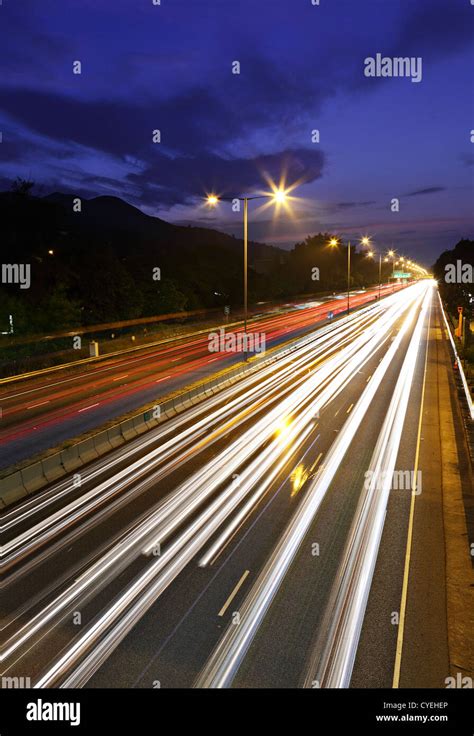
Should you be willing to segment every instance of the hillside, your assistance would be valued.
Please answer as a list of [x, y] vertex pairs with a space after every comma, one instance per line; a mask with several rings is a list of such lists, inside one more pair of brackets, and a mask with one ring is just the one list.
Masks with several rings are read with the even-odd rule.
[[[3, 263], [31, 263], [31, 289], [21, 290], [15, 285], [3, 287], [0, 302], [3, 312], [15, 312], [15, 328], [20, 331], [46, 331], [65, 327], [217, 306], [240, 304], [242, 299], [242, 241], [219, 231], [204, 228], [175, 225], [148, 215], [119, 198], [106, 196], [82, 200], [82, 212], [73, 212], [73, 196], [59, 192], [41, 198], [18, 192], [0, 192], [0, 216], [2, 220]], [[250, 242], [249, 247], [249, 279], [250, 297], [255, 290], [262, 298], [271, 292], [270, 282], [260, 273], [262, 262], [268, 272], [280, 267], [285, 254], [272, 246]], [[158, 268], [161, 278], [157, 279]]]

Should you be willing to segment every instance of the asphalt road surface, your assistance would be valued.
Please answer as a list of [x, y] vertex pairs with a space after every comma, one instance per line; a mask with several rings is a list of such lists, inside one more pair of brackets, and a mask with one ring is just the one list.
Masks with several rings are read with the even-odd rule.
[[[1, 659], [4, 677], [29, 677], [36, 687], [312, 687], [391, 686], [399, 627], [392, 622], [392, 613], [400, 611], [410, 508], [419, 447], [419, 422], [432, 320], [440, 320], [435, 284], [424, 280], [299, 338], [297, 350], [100, 460], [75, 475], [22, 502], [5, 514], [4, 576]], [[416, 678], [412, 647], [404, 647], [401, 672]], [[433, 641], [432, 653], [442, 671], [447, 651]], [[416, 575], [410, 578], [410, 617], [416, 613]], [[447, 638], [445, 619], [426, 635]]]
[[[47, 370], [24, 377], [20, 376], [0, 380], [0, 468], [8, 467], [61, 444], [68, 440], [155, 401], [196, 381], [206, 379], [222, 369], [239, 363], [242, 359], [242, 353], [215, 353], [209, 351], [208, 333], [204, 333], [128, 352], [87, 364], [70, 365], [62, 370]], [[304, 334], [316, 324], [326, 321], [330, 312], [337, 316], [346, 310], [346, 294], [336, 298], [299, 306], [291, 311], [278, 310], [273, 314], [264, 314], [249, 322], [249, 332], [257, 332], [265, 335], [266, 350], [290, 339]], [[378, 289], [369, 289], [365, 292], [351, 293], [351, 309], [377, 299]], [[382, 296], [402, 287], [383, 285]], [[238, 327], [233, 331], [237, 334], [242, 332], [242, 327]]]

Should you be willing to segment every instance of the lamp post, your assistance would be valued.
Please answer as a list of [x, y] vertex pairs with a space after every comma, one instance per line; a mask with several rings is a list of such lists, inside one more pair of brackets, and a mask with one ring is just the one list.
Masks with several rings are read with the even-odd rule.
[[[381, 281], [382, 259], [382, 255], [380, 251], [379, 256], [378, 277], [378, 300], [382, 299], [381, 298]], [[369, 251], [366, 255], [370, 258], [374, 258], [374, 254], [373, 251]]]
[[[347, 251], [348, 249], [347, 258], [347, 313], [349, 316], [350, 310], [350, 284], [351, 262], [351, 243], [352, 242], [348, 241]], [[329, 246], [333, 247], [337, 247], [339, 241], [335, 238], [332, 238], [329, 242]], [[362, 245], [369, 245], [371, 240], [367, 237], [363, 237], [360, 241]]]
[[349, 240], [348, 242], [348, 251], [347, 274], [347, 313], [349, 316], [350, 308], [350, 279], [351, 257], [351, 244]]
[[379, 254], [379, 278], [378, 297], [379, 302], [381, 298], [381, 288], [382, 268], [382, 256], [380, 252]]
[[243, 293], [244, 315], [244, 360], [247, 361], [247, 333], [248, 311], [248, 202], [257, 199], [271, 199], [277, 204], [283, 204], [287, 198], [287, 191], [280, 188], [275, 190], [270, 194], [257, 195], [249, 197], [243, 197], [221, 198], [214, 194], [207, 195], [207, 204], [211, 206], [215, 206], [221, 201], [231, 201], [238, 200], [243, 202]]
[[388, 252], [388, 259], [391, 259], [392, 265], [392, 294], [394, 291], [394, 275], [395, 255], [395, 251], [391, 248]]

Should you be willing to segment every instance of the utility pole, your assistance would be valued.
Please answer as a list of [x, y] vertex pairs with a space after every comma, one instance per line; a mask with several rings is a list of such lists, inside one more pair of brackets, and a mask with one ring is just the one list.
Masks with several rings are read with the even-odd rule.
[[347, 313], [349, 316], [350, 308], [350, 279], [351, 257], [351, 244], [349, 240], [348, 245], [348, 259], [347, 282]]
[[247, 323], [248, 301], [248, 280], [247, 276], [248, 254], [248, 198], [244, 196], [244, 359], [246, 362], [248, 358], [247, 351]]

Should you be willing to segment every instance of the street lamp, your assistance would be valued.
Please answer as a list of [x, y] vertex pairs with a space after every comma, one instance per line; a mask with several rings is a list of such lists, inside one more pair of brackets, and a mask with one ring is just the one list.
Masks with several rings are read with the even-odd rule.
[[392, 249], [390, 249], [387, 254], [387, 259], [385, 260], [391, 260], [392, 266], [392, 294], [394, 291], [394, 267], [398, 262], [399, 261], [395, 261], [396, 255], [395, 251]]
[[281, 188], [275, 188], [272, 193], [247, 197], [234, 197], [220, 198], [215, 194], [208, 194], [206, 203], [210, 206], [215, 206], [221, 201], [230, 201], [239, 200], [244, 204], [243, 213], [244, 249], [243, 258], [243, 266], [244, 278], [243, 282], [244, 298], [244, 359], [247, 360], [247, 332], [248, 310], [248, 202], [252, 200], [261, 199], [270, 199], [276, 204], [282, 204], [286, 202], [288, 195], [288, 191]]
[[[378, 288], [378, 299], [380, 302], [381, 296], [381, 291], [382, 269], [382, 255], [380, 251], [379, 256], [379, 267], [378, 271], [379, 275]], [[370, 250], [368, 254], [368, 257], [372, 258], [374, 257], [374, 253]], [[389, 260], [386, 256], [384, 259], [385, 262]]]
[[[348, 240], [347, 255], [348, 255], [347, 262], [347, 313], [349, 316], [350, 310], [350, 283], [351, 261], [351, 244]], [[338, 241], [336, 238], [332, 238], [329, 242], [329, 247], [335, 247], [338, 245]], [[370, 244], [370, 239], [367, 237], [363, 237], [360, 242], [364, 245]]]

